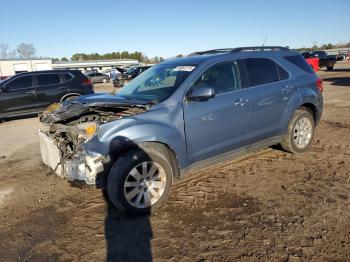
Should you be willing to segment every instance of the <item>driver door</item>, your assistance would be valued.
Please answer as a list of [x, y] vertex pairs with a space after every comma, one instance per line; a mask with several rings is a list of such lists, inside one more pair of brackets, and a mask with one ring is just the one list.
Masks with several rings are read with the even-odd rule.
[[245, 89], [241, 89], [239, 74], [235, 62], [231, 61], [217, 64], [206, 70], [195, 82], [190, 89], [190, 93], [194, 88], [207, 87], [214, 88], [216, 96], [206, 101], [186, 101], [183, 105], [184, 111], [185, 131], [187, 144], [188, 160], [192, 163], [216, 156], [221, 154], [244, 146], [248, 143], [251, 114], [249, 98]]

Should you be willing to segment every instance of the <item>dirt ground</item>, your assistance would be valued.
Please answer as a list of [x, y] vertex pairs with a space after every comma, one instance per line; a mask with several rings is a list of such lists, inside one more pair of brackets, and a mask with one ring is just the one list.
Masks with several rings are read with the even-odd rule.
[[[0, 261], [212, 261], [350, 261], [350, 63], [339, 63], [332, 72], [321, 71], [319, 75], [324, 79], [324, 114], [311, 148], [307, 153], [295, 155], [283, 152], [277, 148], [269, 148], [196, 173], [175, 185], [165, 206], [150, 217], [128, 217], [121, 214], [110, 205], [103, 191], [98, 189], [77, 187], [50, 173], [40, 162], [37, 130], [40, 126], [36, 118], [11, 121], [0, 124]], [[97, 90], [106, 88], [97, 86]]]

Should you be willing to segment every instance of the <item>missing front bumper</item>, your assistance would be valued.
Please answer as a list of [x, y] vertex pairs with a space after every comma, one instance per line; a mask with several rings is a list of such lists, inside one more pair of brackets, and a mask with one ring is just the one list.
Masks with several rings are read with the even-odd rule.
[[58, 175], [71, 181], [83, 181], [89, 185], [95, 185], [98, 174], [102, 173], [104, 169], [102, 161], [103, 161], [102, 155], [96, 155], [92, 156], [87, 153], [82, 153], [78, 155], [73, 159], [63, 159], [59, 150], [54, 140], [44, 133], [43, 131], [39, 130], [39, 137], [41, 154], [42, 158], [42, 162], [49, 167]]

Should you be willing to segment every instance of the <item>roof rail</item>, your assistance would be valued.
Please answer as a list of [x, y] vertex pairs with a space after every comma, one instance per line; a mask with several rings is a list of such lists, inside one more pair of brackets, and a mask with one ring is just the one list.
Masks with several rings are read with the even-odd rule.
[[232, 53], [248, 51], [290, 51], [290, 49], [286, 47], [278, 46], [255, 46], [251, 47], [243, 47], [235, 48], [231, 50]]
[[246, 52], [253, 51], [289, 51], [291, 50], [287, 47], [277, 46], [253, 46], [251, 47], [245, 47], [231, 48], [227, 48], [215, 49], [204, 51], [200, 51], [189, 54], [188, 56], [202, 55], [207, 54], [226, 53], [232, 53], [241, 52], [248, 51]]
[[203, 51], [198, 51], [190, 54], [187, 56], [202, 55], [207, 54], [224, 53], [230, 52], [235, 48], [222, 48], [220, 49], [215, 49]]

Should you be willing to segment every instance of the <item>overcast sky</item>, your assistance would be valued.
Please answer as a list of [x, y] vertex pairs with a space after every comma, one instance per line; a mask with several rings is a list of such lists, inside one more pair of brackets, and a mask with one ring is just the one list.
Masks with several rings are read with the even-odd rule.
[[12, 49], [22, 42], [33, 43], [37, 50], [37, 55], [51, 57], [69, 57], [73, 54], [79, 52], [89, 53], [93, 52], [104, 53], [121, 50], [134, 51], [141, 51], [150, 57], [157, 56], [170, 57], [179, 54], [187, 54], [193, 51], [225, 47], [261, 45], [267, 33], [266, 45], [278, 45], [295, 47], [311, 46], [315, 42], [320, 45], [326, 43], [350, 42], [350, 0], [335, 0], [331, 1], [321, 0], [251, 0], [247, 1], [241, 0], [199, 0], [175, 0], [171, 1], [161, 0], [136, 0], [130, 1], [104, 0], [57, 0], [53, 1], [43, 0], [13, 0], [0, 2], [0, 43], [8, 44]]

